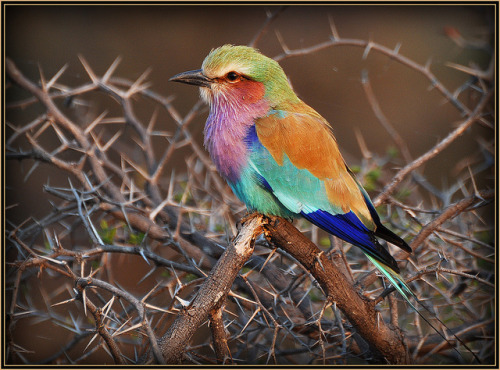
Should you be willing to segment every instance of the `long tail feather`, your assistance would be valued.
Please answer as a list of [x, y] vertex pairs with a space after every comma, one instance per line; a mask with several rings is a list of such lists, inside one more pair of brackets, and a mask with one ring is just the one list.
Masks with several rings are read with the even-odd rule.
[[[437, 333], [447, 342], [449, 342], [447, 338], [430, 322], [428, 318], [423, 315], [410, 300], [411, 297], [422, 307], [428, 312], [433, 319], [435, 319], [449, 331], [453, 336], [467, 351], [471, 353], [474, 358], [480, 364], [481, 362], [474, 352], [457, 336], [422, 302], [417, 297], [413, 291], [409, 287], [400, 275], [389, 267], [383, 265], [378, 261], [369, 255], [365, 253], [368, 258], [389, 281], [392, 285], [401, 295], [404, 299], [421, 318]], [[454, 351], [458, 353], [463, 358], [459, 351], [454, 347], [452, 347]]]

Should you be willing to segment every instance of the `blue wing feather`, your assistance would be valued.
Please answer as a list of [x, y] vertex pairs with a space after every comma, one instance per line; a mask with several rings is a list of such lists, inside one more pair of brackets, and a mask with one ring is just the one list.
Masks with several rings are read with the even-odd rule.
[[309, 213], [302, 211], [301, 215], [309, 221], [336, 236], [352, 244], [359, 246], [371, 247], [372, 241], [368, 235], [369, 230], [363, 225], [352, 211], [345, 214], [332, 215], [322, 210], [319, 210]]
[[309, 221], [326, 231], [362, 249], [364, 253], [373, 258], [380, 261], [398, 273], [399, 268], [395, 260], [383, 246], [379, 244], [372, 231], [367, 229], [359, 219], [352, 211], [342, 214], [333, 215], [322, 210], [317, 210], [312, 212], [301, 212], [300, 214]]

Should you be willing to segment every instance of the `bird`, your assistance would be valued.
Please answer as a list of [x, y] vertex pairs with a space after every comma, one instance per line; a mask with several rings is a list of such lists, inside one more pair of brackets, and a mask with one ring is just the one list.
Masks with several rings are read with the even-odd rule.
[[[180, 73], [170, 78], [170, 81], [199, 86], [201, 98], [211, 107], [204, 129], [204, 144], [218, 171], [249, 211], [291, 219], [302, 217], [329, 233], [359, 248], [413, 309], [448, 343], [448, 340], [410, 300], [413, 299], [444, 327], [447, 327], [413, 292], [403, 278], [397, 262], [379, 240], [384, 240], [411, 254], [412, 250], [405, 240], [384, 226], [368, 194], [348, 166], [342, 156], [331, 126], [319, 113], [300, 99], [292, 88], [284, 71], [278, 62], [266, 56], [253, 47], [227, 44], [211, 50], [202, 63], [202, 68]], [[451, 333], [480, 364], [479, 359], [459, 337]], [[452, 348], [461, 356], [457, 349]]]
[[379, 239], [385, 240], [411, 254], [411, 247], [400, 237], [384, 226], [369, 196], [343, 158], [330, 124], [318, 112], [301, 100], [293, 90], [285, 73], [279, 63], [252, 47], [227, 44], [211, 50], [204, 60], [201, 69], [184, 72], [173, 76], [170, 81], [199, 86], [201, 98], [211, 107], [204, 129], [204, 144], [219, 173], [227, 182], [236, 196], [246, 205], [249, 211], [291, 219], [302, 217], [329, 233], [361, 249], [368, 258], [414, 308], [408, 297], [415, 296], [402, 277], [396, 261]]

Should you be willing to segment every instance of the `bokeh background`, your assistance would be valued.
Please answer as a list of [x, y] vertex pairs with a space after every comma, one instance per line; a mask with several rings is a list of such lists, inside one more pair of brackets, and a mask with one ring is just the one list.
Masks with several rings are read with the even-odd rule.
[[[123, 59], [114, 75], [134, 80], [151, 67], [148, 79], [152, 90], [164, 96], [175, 96], [174, 104], [181, 114], [187, 113], [199, 97], [193, 87], [167, 82], [170, 77], [182, 71], [200, 68], [203, 59], [211, 49], [226, 43], [247, 45], [264, 25], [268, 13], [277, 11], [277, 6], [251, 5], [178, 6], [162, 5], [24, 5], [9, 4], [4, 7], [5, 55], [13, 60], [24, 74], [38, 82], [41, 69], [48, 79], [66, 64], [67, 69], [61, 79], [62, 83], [73, 86], [89, 79], [77, 55], [83, 56], [97, 75], [102, 75], [117, 57]], [[368, 102], [361, 83], [362, 70], [367, 70], [376, 97], [384, 113], [406, 142], [413, 157], [418, 157], [451, 131], [450, 122], [458, 122], [463, 118], [455, 107], [444, 99], [421, 74], [374, 51], [363, 58], [364, 49], [351, 46], [337, 46], [304, 56], [286, 58], [281, 63], [299, 97], [320, 112], [331, 124], [347, 163], [355, 167], [363, 156], [354, 131], [359, 130], [371, 152], [382, 154], [394, 145], [386, 131], [381, 127]], [[331, 35], [330, 20], [334, 22], [340, 37], [369, 40], [393, 49], [400, 44], [400, 53], [420, 64], [431, 60], [431, 71], [451, 92], [464, 84], [471, 76], [449, 67], [448, 62], [487, 69], [491, 56], [491, 36], [494, 32], [494, 6], [436, 6], [394, 5], [310, 6], [287, 6], [261, 37], [256, 47], [271, 58], [283, 52], [277, 32], [290, 49], [306, 47], [328, 40]], [[43, 164], [25, 181], [30, 166], [26, 163], [8, 162], [6, 166], [6, 194], [7, 218], [17, 225], [29, 216], [40, 217], [50, 208], [49, 197], [43, 191], [43, 184], [65, 181]], [[424, 173], [430, 183], [437, 188], [446, 188], [457, 177], [457, 158], [481, 157], [482, 144], [491, 138], [491, 130], [476, 124], [439, 156], [425, 165]], [[18, 327], [16, 340], [28, 349], [57, 346], [57, 339], [48, 341], [42, 325], [27, 325]], [[206, 109], [190, 127], [194, 135], [201, 142]], [[89, 115], [97, 116], [105, 109], [112, 109], [97, 99], [87, 108]], [[463, 47], [449, 30], [457, 31], [464, 39], [476, 41], [478, 47]], [[176, 129], [173, 120], [164, 118], [157, 123], [157, 129], [166, 131]], [[493, 186], [492, 170], [491, 175], [478, 178], [478, 188]], [[137, 114], [147, 122], [153, 111], [147, 108]], [[8, 120], [16, 121], [25, 111], [9, 112]], [[485, 219], [487, 223], [493, 223], [493, 207], [489, 207]], [[175, 164], [181, 171], [186, 162], [180, 156]], [[7, 95], [7, 102], [21, 98]], [[467, 96], [461, 96], [462, 101], [467, 104]]]
[[[23, 73], [37, 81], [40, 68], [47, 77], [53, 76], [63, 65], [69, 65], [61, 81], [70, 85], [89, 80], [77, 56], [82, 55], [98, 75], [102, 75], [119, 55], [123, 60], [114, 75], [134, 79], [151, 67], [149, 80], [154, 91], [165, 96], [175, 95], [175, 105], [182, 114], [186, 113], [199, 97], [192, 87], [168, 82], [169, 77], [182, 71], [199, 68], [204, 58], [211, 49], [226, 43], [248, 44], [265, 22], [267, 13], [277, 11], [277, 6], [170, 6], [160, 5], [138, 6], [78, 5], [58, 6], [8, 5], [5, 9], [5, 55], [14, 60]], [[351, 165], [362, 155], [354, 133], [357, 128], [363, 135], [371, 152], [382, 153], [393, 143], [378, 121], [369, 105], [361, 83], [361, 70], [366, 69], [381, 109], [408, 145], [413, 158], [422, 154], [451, 130], [444, 122], [461, 120], [459, 112], [436, 91], [422, 75], [373, 51], [364, 60], [362, 47], [338, 46], [308, 55], [285, 59], [281, 63], [299, 96], [323, 115], [332, 125], [342, 151]], [[484, 48], [472, 49], [458, 46], [445, 31], [453, 28], [466, 38], [488, 43], [493, 25], [493, 7], [469, 6], [359, 6], [290, 6], [285, 9], [261, 38], [257, 46], [265, 54], [272, 57], [283, 53], [276, 32], [280, 35], [290, 49], [305, 47], [327, 40], [331, 35], [329, 17], [333, 21], [341, 37], [374, 41], [391, 49], [400, 44], [400, 53], [423, 65], [431, 59], [431, 71], [452, 92], [469, 79], [468, 75], [447, 66], [447, 62], [468, 65], [472, 60], [479, 68], [487, 69], [491, 54]], [[454, 158], [478, 154], [478, 144], [468, 136], [489, 135], [490, 131], [475, 124], [469, 133], [450, 146], [439, 157], [425, 166], [425, 173], [431, 183], [439, 188], [455, 177]], [[10, 181], [15, 182], [15, 192], [9, 193], [9, 203], [17, 203], [19, 195], [35, 200], [43, 196], [41, 185], [45, 181], [41, 175], [30, 178], [30, 192], [18, 191], [23, 177], [17, 164], [7, 167]], [[109, 108], [97, 101], [92, 108], [96, 115]], [[198, 120], [197, 138], [201, 140], [204, 118], [203, 113]], [[170, 130], [174, 123], [166, 121], [159, 124], [161, 129]], [[152, 112], [143, 112], [146, 118]]]

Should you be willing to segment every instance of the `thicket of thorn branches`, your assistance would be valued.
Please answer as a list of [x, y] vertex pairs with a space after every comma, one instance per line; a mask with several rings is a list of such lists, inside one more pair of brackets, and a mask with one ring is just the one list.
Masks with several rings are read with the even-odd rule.
[[[100, 76], [83, 57], [79, 57], [89, 80], [77, 86], [66, 86], [59, 82], [65, 67], [53, 76], [45, 76], [41, 68], [38, 81], [28, 79], [13, 60], [6, 59], [7, 95], [23, 90], [25, 98], [8, 101], [5, 142], [7, 167], [24, 165], [26, 181], [43, 174], [44, 165], [56, 169], [65, 181], [47, 180], [44, 190], [53, 209], [41, 218], [28, 215], [22, 223], [12, 223], [7, 210], [5, 264], [6, 364], [159, 363], [180, 362], [193, 364], [238, 363], [274, 364], [447, 363], [468, 363], [471, 356], [437, 321], [431, 321], [448, 338], [447, 342], [427, 326], [396, 293], [384, 292], [383, 281], [359, 251], [300, 220], [293, 223], [319, 250], [287, 229], [289, 240], [299, 252], [279, 243], [287, 237], [276, 225], [286, 225], [283, 221], [254, 215], [240, 221], [246, 211], [217, 173], [204, 149], [194, 138], [192, 121], [207, 110], [199, 100], [184, 117], [177, 112], [173, 98], [161, 96], [148, 87], [147, 72], [134, 82], [114, 75], [119, 58]], [[492, 363], [496, 345], [493, 337], [495, 302], [493, 269], [495, 257], [492, 223], [484, 220], [483, 207], [494, 200], [494, 55], [489, 70], [449, 64], [470, 76], [465, 85], [451, 92], [432, 72], [432, 64], [421, 65], [392, 49], [372, 41], [340, 37], [332, 22], [332, 35], [323, 43], [292, 51], [278, 34], [283, 50], [275, 59], [298, 57], [326, 48], [349, 46], [364, 49], [363, 58], [375, 52], [418, 73], [464, 116], [460, 122], [445, 122], [450, 133], [413, 158], [397, 129], [384, 115], [366, 73], [359, 78], [372, 109], [400, 155], [365, 153], [356, 171], [361, 182], [374, 181], [379, 193], [373, 199], [385, 223], [406, 239], [417, 257], [395, 252], [404, 275], [418, 296], [485, 363]], [[464, 164], [447, 190], [429, 187], [421, 168], [459, 138], [466, 137], [471, 126], [480, 124], [491, 130], [491, 139], [481, 142], [483, 157], [455, 159]], [[43, 323], [46, 341], [64, 338], [57, 346], [38, 349], [22, 342], [19, 331]], [[94, 102], [108, 96], [113, 113], [84, 114], [77, 107]], [[142, 120], [134, 113], [141, 103], [152, 107], [149, 121]], [[358, 322], [351, 304], [362, 305], [370, 322]], [[162, 131], [159, 111], [177, 125], [173, 131]], [[133, 276], [134, 269], [142, 272], [135, 281], [121, 284], [116, 274]], [[276, 15], [272, 14], [251, 43], [254, 47]], [[388, 338], [399, 343], [392, 352], [377, 341]], [[334, 287], [345, 283], [352, 296], [343, 296]], [[185, 170], [172, 170], [174, 161], [185, 161]], [[341, 271], [342, 284], [325, 271]], [[479, 188], [477, 179], [489, 179], [490, 187]], [[374, 170], [383, 174], [384, 183], [370, 176]], [[412, 191], [405, 199], [398, 191], [404, 187]], [[374, 324], [375, 337], [362, 328]], [[36, 115], [19, 114], [23, 109]]]

